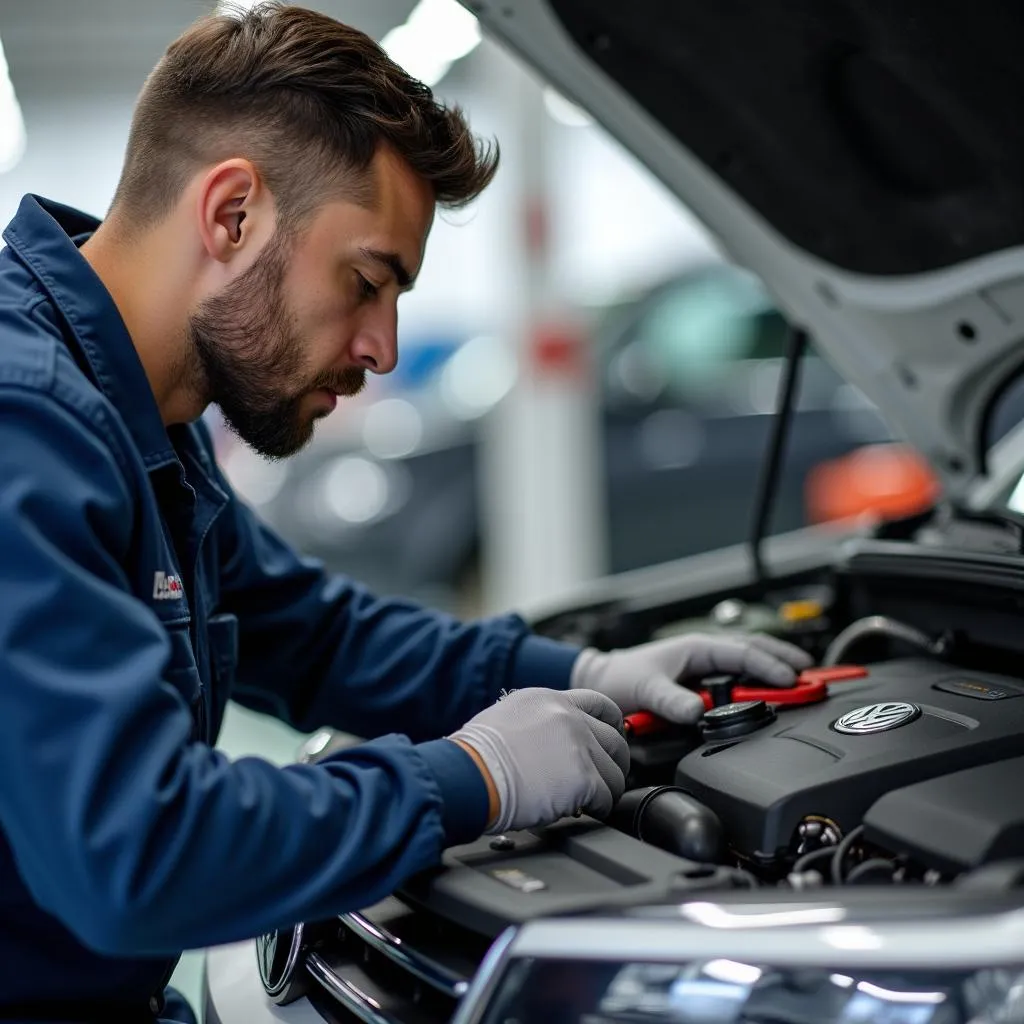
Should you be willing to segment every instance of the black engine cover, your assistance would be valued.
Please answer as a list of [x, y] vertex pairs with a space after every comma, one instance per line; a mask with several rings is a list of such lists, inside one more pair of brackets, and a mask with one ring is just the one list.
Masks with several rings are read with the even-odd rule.
[[[867, 679], [831, 685], [829, 698], [820, 704], [780, 711], [775, 723], [736, 742], [705, 746], [684, 757], [677, 766], [676, 783], [719, 814], [730, 846], [739, 856], [768, 864], [792, 847], [799, 822], [810, 814], [830, 818], [845, 832], [861, 824], [867, 809], [883, 794], [916, 782], [1024, 754], [1024, 682], [988, 674], [972, 672], [924, 659], [908, 659], [873, 665]], [[904, 711], [895, 708], [874, 714], [863, 710], [877, 703], [901, 702], [914, 706]], [[851, 712], [850, 732], [838, 731], [835, 724]]]
[[884, 795], [869, 809], [864, 820], [866, 840], [893, 852], [910, 854], [918, 863], [955, 875], [995, 861], [1024, 855], [1024, 811], [1020, 798], [1020, 781], [1024, 772], [1024, 758], [1016, 758], [980, 766], [911, 785]]

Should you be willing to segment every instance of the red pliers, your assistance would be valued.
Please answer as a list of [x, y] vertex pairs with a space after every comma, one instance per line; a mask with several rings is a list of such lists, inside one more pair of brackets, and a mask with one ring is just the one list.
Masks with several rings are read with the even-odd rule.
[[[828, 696], [828, 684], [864, 678], [869, 674], [865, 667], [850, 665], [810, 668], [799, 675], [794, 686], [790, 688], [738, 685], [731, 687], [731, 702], [737, 702], [761, 700], [773, 705], [798, 706], [820, 702]], [[624, 721], [627, 736], [631, 738], [657, 733], [673, 728], [673, 724], [649, 712], [637, 712], [626, 717]], [[705, 709], [709, 710], [716, 705], [715, 694], [708, 688], [697, 690], [703, 701]]]

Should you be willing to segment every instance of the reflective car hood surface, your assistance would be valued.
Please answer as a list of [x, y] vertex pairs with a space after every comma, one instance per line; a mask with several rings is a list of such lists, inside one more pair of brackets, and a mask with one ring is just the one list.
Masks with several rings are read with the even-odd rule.
[[948, 0], [902, 0], [897, 4], [870, 4], [855, 0], [694, 0], [682, 4], [653, 0], [465, 0], [487, 30], [524, 58], [642, 159], [713, 232], [735, 260], [757, 272], [792, 322], [804, 326], [834, 365], [877, 404], [890, 426], [930, 459], [949, 497], [957, 500], [985, 470], [986, 419], [996, 399], [1024, 362], [1024, 48], [1024, 6], [1017, 0], [980, 0], [968, 7]]

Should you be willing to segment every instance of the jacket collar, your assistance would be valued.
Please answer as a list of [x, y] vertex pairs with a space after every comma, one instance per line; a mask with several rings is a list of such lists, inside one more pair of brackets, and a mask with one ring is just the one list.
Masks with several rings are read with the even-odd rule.
[[100, 226], [98, 220], [70, 207], [28, 194], [2, 236], [42, 286], [68, 325], [70, 332], [91, 372], [92, 380], [121, 414], [148, 469], [153, 470], [178, 461], [164, 424], [151, 388], [133, 342], [110, 293], [77, 247]]

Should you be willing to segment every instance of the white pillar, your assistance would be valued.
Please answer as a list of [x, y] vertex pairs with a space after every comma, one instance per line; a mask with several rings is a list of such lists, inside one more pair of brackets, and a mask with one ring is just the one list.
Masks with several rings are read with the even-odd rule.
[[570, 366], [558, 360], [559, 345], [548, 345], [550, 359], [538, 358], [538, 339], [566, 321], [551, 281], [549, 255], [543, 225], [549, 193], [545, 141], [550, 128], [540, 85], [496, 45], [485, 43], [488, 52], [480, 54], [481, 77], [498, 114], [502, 161], [493, 189], [500, 194], [504, 228], [499, 237], [520, 241], [495, 254], [494, 273], [502, 291], [495, 323], [517, 353], [519, 372], [516, 387], [490, 415], [483, 427], [481, 478], [483, 602], [486, 612], [517, 608], [602, 574], [605, 565], [604, 508], [600, 462], [599, 409], [590, 372], [591, 352], [585, 347], [580, 360], [573, 360], [571, 346], [562, 346]]

